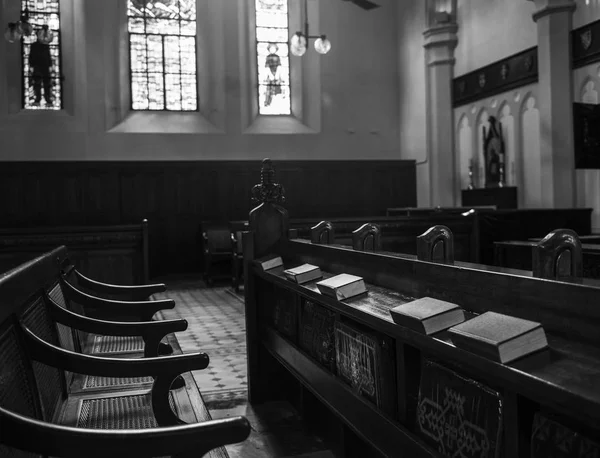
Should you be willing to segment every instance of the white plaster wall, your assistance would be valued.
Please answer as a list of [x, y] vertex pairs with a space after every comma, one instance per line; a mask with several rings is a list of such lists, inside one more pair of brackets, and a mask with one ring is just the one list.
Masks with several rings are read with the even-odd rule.
[[423, 33], [425, 29], [425, 2], [421, 0], [405, 0], [397, 2], [398, 11], [397, 26], [398, 39], [398, 67], [397, 72], [398, 92], [400, 141], [399, 148], [402, 159], [417, 159], [417, 189], [418, 205], [428, 207], [430, 203], [429, 173], [427, 135], [427, 126], [426, 73]]
[[590, 0], [586, 2], [586, 0], [576, 0], [577, 7], [573, 15], [573, 28], [578, 28], [595, 21], [600, 20], [600, 2], [597, 0]]
[[460, 178], [457, 191], [457, 195], [469, 185], [469, 166], [472, 160], [474, 183], [475, 187], [483, 187], [485, 183], [483, 157], [483, 127], [489, 128], [488, 116], [494, 116], [501, 122], [506, 154], [505, 180], [507, 185], [518, 187], [519, 208], [541, 208], [540, 145], [540, 135], [539, 112], [537, 108], [537, 84], [533, 84], [456, 108], [454, 112], [457, 156], [456, 173]]
[[[276, 159], [399, 159], [398, 50], [396, 0], [378, 0], [383, 7], [367, 13], [350, 3], [309, 0], [313, 8], [319, 8], [319, 27], [310, 33], [325, 33], [332, 42], [332, 51], [321, 58], [321, 87], [316, 89], [322, 98], [321, 132], [289, 134], [243, 134], [241, 110], [242, 104], [240, 62], [247, 58], [240, 46], [238, 2], [231, 0], [198, 0], [224, 31], [224, 38], [205, 42], [198, 49], [214, 46], [222, 69], [216, 84], [224, 85], [224, 99], [216, 102], [224, 108], [209, 119], [220, 127], [212, 133], [193, 133], [194, 124], [188, 133], [132, 133], [125, 127], [117, 131], [107, 118], [116, 109], [108, 94], [108, 88], [115, 85], [115, 80], [106, 69], [118, 64], [113, 45], [118, 18], [107, 19], [105, 10], [121, 0], [66, 0], [62, 8], [75, 8], [64, 12], [64, 17], [74, 16], [75, 32], [64, 30], [65, 35], [74, 34], [73, 46], [63, 47], [63, 66], [75, 69], [65, 85], [74, 85], [72, 110], [59, 113], [11, 113], [0, 103], [0, 160], [219, 160], [260, 159], [266, 156]], [[6, 66], [6, 56], [15, 53], [4, 40], [0, 40], [0, 98], [20, 88], [8, 82], [20, 79], [18, 65]], [[147, 121], [176, 124], [181, 117], [148, 114]], [[12, 18], [3, 11], [15, 0], [0, 0], [0, 23], [5, 24]]]
[[455, 76], [459, 76], [537, 45], [537, 28], [532, 19], [532, 15], [535, 10], [533, 2], [522, 0], [458, 0], [458, 17], [459, 27], [456, 54]]
[[[600, 232], [600, 170], [594, 169], [576, 169], [576, 183], [577, 205], [579, 207], [593, 208], [592, 219], [592, 228], [593, 232]], [[574, 101], [576, 102], [596, 104], [600, 103], [600, 65], [596, 63], [591, 65], [574, 70], [573, 74], [574, 94]]]

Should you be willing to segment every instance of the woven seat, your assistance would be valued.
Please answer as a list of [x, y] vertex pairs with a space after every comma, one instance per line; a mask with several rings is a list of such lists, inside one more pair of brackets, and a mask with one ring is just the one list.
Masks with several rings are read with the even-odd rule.
[[[61, 264], [67, 250], [61, 247], [26, 264], [0, 279], [0, 398], [0, 457], [110, 457], [191, 456], [228, 457], [223, 445], [241, 441], [248, 437], [250, 426], [246, 419], [239, 417], [213, 421], [190, 371], [204, 370], [210, 361], [205, 353], [194, 353], [164, 357], [126, 358], [93, 357], [69, 349], [78, 346], [69, 327], [58, 328], [58, 322], [71, 326], [80, 323], [91, 332], [100, 332], [102, 323], [125, 336], [137, 329], [170, 329], [169, 319], [159, 323], [109, 323], [74, 315], [52, 301], [44, 292], [52, 289], [61, 274]], [[78, 380], [89, 390], [74, 389]]]

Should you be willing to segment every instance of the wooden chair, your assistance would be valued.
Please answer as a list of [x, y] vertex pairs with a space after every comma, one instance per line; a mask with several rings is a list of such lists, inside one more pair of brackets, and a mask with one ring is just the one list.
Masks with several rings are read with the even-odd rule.
[[230, 221], [230, 229], [232, 260], [232, 286], [236, 292], [239, 292], [241, 284], [243, 280], [243, 251], [242, 234], [248, 227], [248, 223], [245, 221]]
[[369, 223], [365, 223], [356, 230], [352, 232], [352, 241], [353, 249], [359, 251], [380, 251], [382, 243], [381, 240], [381, 230], [379, 224]]
[[[10, 447], [0, 446], [0, 456], [31, 456], [20, 453], [16, 449], [57, 457], [82, 456], [162, 456], [187, 452], [200, 456], [225, 444], [239, 442], [248, 436], [250, 429], [247, 420], [241, 417], [225, 420], [212, 421], [190, 371], [207, 368], [209, 361], [208, 355], [201, 353], [142, 359], [120, 359], [85, 355], [61, 348], [53, 317], [66, 315], [62, 309], [49, 307], [44, 298], [44, 292], [60, 272], [57, 262], [67, 251], [62, 247], [36, 259], [0, 279], [0, 365], [2, 369], [2, 382], [0, 386], [0, 443]], [[104, 378], [151, 378], [151, 384], [137, 384], [117, 390], [71, 391], [66, 383], [68, 372]], [[185, 389], [173, 389], [172, 382], [178, 375], [185, 379]], [[227, 456], [225, 449], [218, 449], [209, 456]], [[126, 323], [124, 327], [134, 327], [137, 323]]]
[[231, 266], [232, 250], [231, 241], [231, 233], [227, 223], [202, 222], [201, 225], [203, 262], [204, 267], [203, 272], [203, 276], [205, 281], [208, 286], [212, 286], [217, 278], [230, 278], [232, 269]]
[[436, 225], [427, 230], [426, 232], [417, 237], [417, 259], [430, 262], [439, 262], [447, 264], [454, 264], [454, 240], [452, 232], [448, 227], [441, 225]]
[[543, 239], [538, 244], [533, 247], [532, 258], [533, 274], [535, 277], [555, 280], [559, 279], [572, 280], [581, 279], [583, 270], [582, 251], [581, 243], [576, 233], [569, 229], [558, 229], [551, 232]]
[[318, 244], [331, 244], [335, 243], [335, 233], [334, 228], [331, 222], [327, 221], [322, 221], [310, 228], [310, 235], [311, 243]]

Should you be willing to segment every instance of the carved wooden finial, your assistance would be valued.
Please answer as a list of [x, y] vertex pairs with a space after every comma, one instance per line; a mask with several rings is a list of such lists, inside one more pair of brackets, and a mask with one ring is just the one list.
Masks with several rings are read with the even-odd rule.
[[417, 259], [430, 262], [439, 262], [449, 264], [454, 264], [454, 256], [453, 235], [451, 231], [448, 227], [441, 225], [436, 225], [427, 230], [425, 233], [417, 237]]
[[261, 174], [261, 183], [254, 186], [252, 190], [252, 203], [257, 205], [268, 202], [281, 204], [285, 202], [285, 192], [283, 187], [281, 184], [275, 183], [275, 171], [271, 159], [266, 158], [262, 161]]
[[334, 229], [332, 223], [328, 221], [322, 221], [310, 228], [311, 243], [316, 244], [333, 244], [335, 239]]
[[582, 277], [583, 266], [582, 259], [582, 247], [577, 233], [569, 229], [558, 229], [551, 232], [533, 248], [532, 258], [533, 272], [534, 277], [549, 279], [568, 278], [577, 279]]
[[374, 223], [366, 223], [352, 232], [353, 246], [353, 250], [364, 251], [380, 251], [382, 246], [381, 237], [381, 229], [379, 225]]

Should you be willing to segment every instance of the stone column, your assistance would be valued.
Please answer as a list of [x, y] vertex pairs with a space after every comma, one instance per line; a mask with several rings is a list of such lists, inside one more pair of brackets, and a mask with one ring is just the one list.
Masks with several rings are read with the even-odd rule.
[[443, 16], [441, 21], [432, 23], [424, 33], [425, 58], [427, 67], [427, 83], [428, 151], [430, 178], [430, 206], [453, 206], [457, 203], [456, 186], [457, 172], [455, 168], [454, 115], [452, 104], [452, 82], [455, 59], [454, 50], [457, 44], [457, 37], [458, 25], [452, 21], [445, 22]]
[[[570, 34], [572, 26], [572, 14], [576, 7], [574, 0], [527, 0], [534, 2], [536, 10], [532, 17], [537, 26], [538, 44], [538, 63], [539, 75], [538, 92], [540, 119], [540, 139], [541, 159], [540, 170], [542, 190], [542, 205], [547, 208], [570, 208], [575, 206], [576, 198], [573, 122], [572, 108], [573, 104], [573, 88], [571, 64], [571, 51]], [[524, 170], [525, 180], [530, 171]]]

